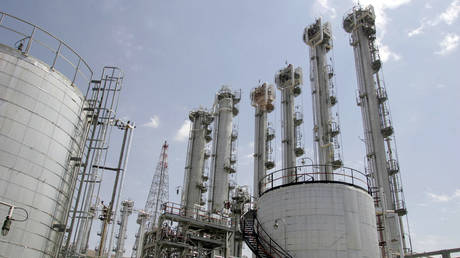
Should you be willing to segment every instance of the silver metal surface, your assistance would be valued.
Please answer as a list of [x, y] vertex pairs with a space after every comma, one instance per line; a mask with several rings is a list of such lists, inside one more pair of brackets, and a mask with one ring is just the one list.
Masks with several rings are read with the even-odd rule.
[[78, 159], [84, 137], [86, 113], [82, 111], [85, 104], [83, 94], [74, 86], [70, 80], [40, 61], [17, 50], [1, 45], [0, 50], [0, 142], [0, 198], [27, 209], [30, 217], [26, 223], [15, 224], [8, 236], [0, 239], [0, 256], [11, 257], [52, 257], [57, 252], [59, 243], [59, 228], [65, 228], [67, 206], [71, 199], [74, 180], [76, 175], [73, 171]]
[[224, 204], [229, 201], [229, 174], [236, 172], [231, 158], [232, 150], [232, 131], [233, 117], [237, 114], [235, 111], [237, 102], [240, 100], [239, 96], [230, 90], [227, 86], [223, 86], [216, 96], [213, 142], [212, 147], [213, 150], [211, 160], [211, 173], [210, 177], [211, 189], [209, 192], [208, 202], [209, 206], [208, 210], [213, 213], [222, 212], [224, 208]]
[[334, 72], [331, 64], [328, 64], [327, 57], [328, 53], [332, 48], [332, 35], [329, 23], [322, 23], [322, 19], [317, 19], [315, 23], [306, 28], [304, 34], [304, 42], [310, 46], [310, 77], [313, 106], [313, 119], [314, 125], [313, 132], [313, 136], [315, 144], [316, 164], [331, 165], [326, 167], [329, 171], [323, 171], [326, 173], [321, 176], [320, 180], [333, 180], [332, 171], [335, 169], [340, 168], [342, 164], [339, 149], [340, 145], [338, 139], [339, 132], [338, 119], [332, 109], [336, 105], [337, 99], [334, 93], [334, 87], [333, 80]]
[[[17, 51], [26, 56], [44, 56], [40, 59], [42, 63], [45, 60], [54, 60], [47, 64], [51, 70], [57, 70], [70, 80], [72, 85], [79, 87], [82, 92], [86, 92], [88, 82], [92, 79], [93, 71], [87, 63], [79, 54], [63, 41], [52, 34], [36, 25], [14, 16], [0, 11], [0, 39], [0, 43], [8, 44], [12, 42], [19, 43], [13, 47], [17, 47]], [[70, 55], [62, 54], [64, 53], [70, 53]], [[58, 47], [54, 47], [57, 43]]]
[[78, 210], [75, 214], [75, 220], [72, 212], [72, 220], [76, 226], [77, 230], [75, 238], [71, 244], [76, 253], [85, 254], [88, 249], [88, 242], [95, 216], [100, 203], [99, 196], [104, 169], [108, 153], [112, 129], [114, 127], [120, 94], [124, 75], [121, 69], [114, 67], [104, 67], [101, 75], [100, 80], [93, 80], [90, 85], [91, 89], [87, 101], [91, 105], [86, 108], [91, 114], [91, 120], [97, 121], [97, 123], [92, 123], [90, 136], [87, 140], [88, 149], [85, 157], [87, 165], [82, 170], [83, 180], [79, 182], [76, 193], [76, 199], [80, 200], [79, 195], [82, 201], [79, 205], [75, 206], [73, 211]]
[[369, 175], [375, 182], [374, 197], [378, 212], [377, 219], [382, 257], [403, 257], [407, 247], [402, 218], [407, 212], [405, 205], [397, 160], [396, 149], [387, 100], [387, 96], [381, 74], [381, 62], [376, 41], [375, 14], [372, 6], [365, 7], [357, 6], [344, 17], [343, 24], [345, 31], [351, 34], [350, 44], [352, 45], [354, 52], [359, 95], [357, 99], [358, 104], [361, 108], [367, 156], [367, 167]]
[[122, 206], [121, 211], [121, 216], [119, 225], [120, 225], [117, 237], [116, 245], [114, 250], [115, 252], [115, 258], [122, 258], [125, 251], [124, 247], [124, 243], [127, 236], [126, 235], [128, 223], [128, 219], [130, 215], [131, 215], [133, 211], [134, 201], [130, 200], [126, 200], [121, 203]]
[[198, 206], [202, 206], [202, 194], [207, 191], [206, 181], [204, 175], [204, 163], [207, 156], [205, 152], [206, 138], [211, 132], [208, 128], [213, 119], [212, 114], [202, 109], [201, 109], [190, 112], [189, 117], [191, 121], [191, 127], [187, 151], [185, 171], [184, 174], [184, 181], [182, 195], [182, 203], [185, 207], [185, 211], [186, 215]]
[[274, 109], [273, 101], [275, 100], [275, 91], [273, 85], [269, 85], [264, 83], [251, 91], [251, 103], [255, 108], [255, 125], [254, 148], [254, 173], [253, 192], [253, 196], [257, 198], [259, 193], [259, 182], [265, 175], [267, 170], [274, 167], [274, 161], [268, 159], [269, 155], [272, 152], [270, 142], [275, 138], [268, 135], [268, 129], [267, 114], [273, 111]]
[[135, 243], [132, 251], [131, 258], [140, 258], [142, 254], [142, 246], [144, 242], [144, 233], [146, 230], [147, 221], [149, 216], [145, 211], [140, 210], [139, 212], [138, 210], [138, 216], [136, 221], [139, 226], [138, 232], [135, 236]]
[[263, 228], [271, 238], [294, 257], [337, 258], [379, 258], [379, 252], [373, 198], [365, 191], [357, 187], [337, 182], [324, 181], [304, 184], [291, 185], [275, 189], [265, 193], [259, 198], [257, 217]]
[[[300, 86], [302, 83], [302, 73], [300, 67], [294, 69], [293, 65], [289, 64], [288, 66], [277, 73], [275, 77], [275, 82], [278, 88], [281, 92], [281, 106], [282, 144], [282, 151], [283, 155], [282, 164], [282, 168], [291, 168], [296, 166], [296, 143], [299, 136], [296, 132], [296, 128], [297, 126], [294, 120], [295, 116], [294, 104], [294, 99], [298, 94], [294, 93], [296, 89], [300, 91]], [[286, 175], [283, 180], [287, 183], [295, 180], [295, 170], [289, 170], [285, 170]]]

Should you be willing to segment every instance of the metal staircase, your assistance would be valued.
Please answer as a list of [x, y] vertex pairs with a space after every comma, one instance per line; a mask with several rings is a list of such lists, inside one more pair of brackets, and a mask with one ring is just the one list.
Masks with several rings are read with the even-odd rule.
[[244, 240], [247, 245], [255, 255], [259, 258], [294, 258], [290, 254], [275, 242], [262, 227], [258, 221], [256, 217], [256, 210], [250, 210], [243, 215], [240, 222], [241, 224], [242, 235]]

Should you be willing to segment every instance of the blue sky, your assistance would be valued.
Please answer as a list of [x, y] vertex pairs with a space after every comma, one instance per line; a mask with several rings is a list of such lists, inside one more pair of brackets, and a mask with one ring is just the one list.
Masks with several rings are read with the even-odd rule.
[[[136, 208], [143, 208], [162, 143], [167, 139], [170, 144], [169, 163], [170, 200], [179, 201], [174, 189], [182, 183], [185, 160], [187, 130], [182, 129], [191, 109], [211, 106], [216, 91], [224, 84], [243, 91], [238, 120], [239, 127], [239, 158], [237, 181], [242, 184], [252, 184], [253, 121], [254, 109], [250, 106], [249, 91], [261, 81], [273, 82], [274, 73], [288, 62], [304, 69], [304, 79], [308, 78], [308, 48], [302, 41], [303, 29], [321, 15], [331, 22], [335, 40], [334, 52], [345, 164], [359, 169], [363, 168], [364, 150], [360, 110], [355, 103], [356, 81], [352, 48], [348, 45], [348, 36], [341, 27], [342, 16], [353, 7], [353, 0], [278, 1], [270, 0], [238, 0], [230, 1], [200, 0], [193, 1], [101, 0], [62, 1], [2, 0], [1, 10], [34, 23], [54, 34], [72, 46], [94, 69], [98, 78], [103, 65], [116, 65], [125, 71], [124, 91], [121, 99], [119, 115], [137, 123], [124, 190], [122, 197], [134, 199]], [[457, 80], [460, 36], [460, 0], [361, 0], [362, 5], [372, 3], [376, 8], [381, 55], [384, 60], [384, 72], [396, 135], [398, 151], [414, 246], [416, 251], [460, 247], [460, 182], [457, 163], [460, 140], [460, 112], [458, 106], [460, 91]], [[307, 79], [304, 92], [298, 100], [305, 113], [304, 134], [305, 144], [311, 151], [312, 143], [311, 98]], [[137, 224], [132, 214], [125, 248], [130, 255]], [[279, 102], [271, 119], [279, 129]], [[281, 147], [278, 128], [277, 148]]]

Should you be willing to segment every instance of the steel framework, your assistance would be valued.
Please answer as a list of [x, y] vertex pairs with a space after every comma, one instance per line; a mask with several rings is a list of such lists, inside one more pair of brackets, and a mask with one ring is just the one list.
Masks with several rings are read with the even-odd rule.
[[374, 180], [373, 195], [376, 208], [377, 226], [382, 257], [402, 257], [411, 250], [406, 241], [410, 242], [410, 236], [406, 235], [403, 218], [407, 213], [402, 187], [393, 127], [388, 102], [388, 98], [381, 69], [382, 63], [380, 57], [376, 39], [375, 14], [372, 5], [365, 8], [358, 5], [344, 17], [343, 24], [345, 31], [351, 34], [350, 44], [353, 48], [358, 82], [358, 91], [357, 104], [361, 107], [367, 156], [367, 173]]
[[139, 246], [143, 244], [139, 243], [145, 233], [152, 231], [157, 227], [158, 218], [160, 214], [161, 205], [169, 200], [169, 186], [168, 163], [168, 153], [167, 155], [169, 144], [168, 146], [166, 140], [162, 146], [160, 155], [152, 181], [151, 185], [145, 206], [143, 211], [148, 214], [148, 218], [143, 219], [139, 222], [140, 226], [136, 238], [135, 244], [133, 250], [132, 257], [139, 257], [146, 255], [139, 253]]

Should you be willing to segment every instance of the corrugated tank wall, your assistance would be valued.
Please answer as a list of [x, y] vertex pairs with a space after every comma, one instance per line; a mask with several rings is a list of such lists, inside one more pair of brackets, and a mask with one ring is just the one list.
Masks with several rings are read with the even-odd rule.
[[[75, 161], [70, 160], [77, 155], [84, 139], [85, 113], [81, 111], [84, 104], [84, 96], [66, 77], [35, 58], [26, 56], [14, 49], [0, 44], [0, 200], [25, 208], [30, 213], [27, 222], [13, 222], [9, 234], [0, 238], [0, 257], [50, 257], [57, 251], [58, 233], [52, 228], [52, 224], [65, 224], [67, 206], [72, 195], [72, 185], [76, 175], [73, 168]], [[24, 218], [20, 210], [15, 210], [13, 218]], [[6, 214], [6, 207], [0, 207], [0, 214]]]
[[313, 257], [318, 258], [372, 258], [379, 257], [374, 205], [372, 197], [366, 192], [360, 188], [346, 184], [333, 182], [329, 183], [315, 183], [291, 185], [271, 190], [263, 194], [259, 199], [257, 215], [258, 219], [269, 236], [294, 257], [299, 258]]

